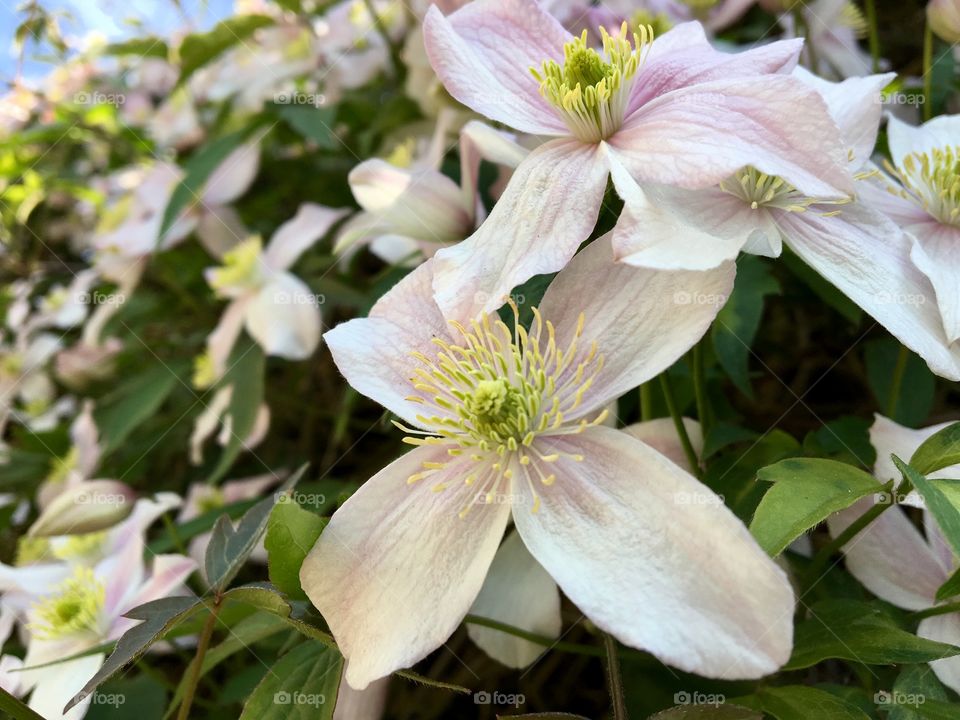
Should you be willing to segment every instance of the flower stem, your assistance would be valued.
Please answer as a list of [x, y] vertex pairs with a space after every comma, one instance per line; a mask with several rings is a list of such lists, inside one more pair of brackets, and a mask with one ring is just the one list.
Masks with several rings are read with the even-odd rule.
[[[832, 556], [889, 508], [896, 504], [894, 493], [894, 481], [890, 481], [882, 486], [878, 486], [878, 491], [888, 494], [893, 500], [887, 503], [876, 503], [835, 538], [819, 550], [806, 571], [806, 576], [810, 587], [819, 580]], [[896, 491], [897, 496], [904, 496], [909, 493], [911, 488], [908, 481], [904, 480]]]
[[640, 386], [639, 391], [640, 413], [640, 420], [643, 422], [653, 419], [653, 400], [651, 383], [648, 381]]
[[868, 40], [872, 63], [871, 64], [873, 73], [880, 73], [880, 44], [879, 40], [876, 7], [875, 0], [865, 0], [864, 4], [867, 18], [869, 35]]
[[606, 657], [605, 665], [611, 700], [614, 720], [627, 720], [628, 716], [626, 708], [618, 653], [616, 640], [608, 633], [603, 634]]
[[705, 373], [702, 348], [702, 344], [698, 343], [693, 347], [691, 358], [694, 391], [698, 417], [704, 438], [707, 434], [711, 420], [710, 410], [706, 393]]
[[804, 46], [810, 71], [816, 74], [818, 65], [817, 58], [812, 38], [812, 34], [810, 28], [802, 14], [802, 8], [799, 4], [794, 11], [794, 18], [796, 26], [796, 34], [803, 37], [804, 41]]
[[890, 393], [886, 410], [887, 417], [894, 421], [898, 404], [906, 367], [909, 357], [909, 350], [901, 344], [893, 374]]
[[958, 612], [960, 612], [960, 602], [955, 602], [941, 605], [912, 613], [912, 618], [915, 620], [921, 620], [930, 617]]
[[210, 609], [210, 613], [202, 629], [197, 648], [193, 667], [185, 689], [184, 696], [177, 716], [178, 720], [187, 720], [193, 702], [200, 676], [205, 655], [209, 647], [220, 604], [221, 599], [218, 595]]
[[670, 414], [672, 418], [685, 454], [689, 464], [698, 478], [701, 477], [700, 463], [696, 453], [693, 447], [682, 418], [678, 410], [670, 381], [666, 372], [662, 372], [660, 377], [663, 394]]
[[924, 94], [923, 117], [925, 121], [930, 119], [932, 115], [932, 79], [933, 35], [932, 28], [928, 20], [925, 26], [923, 50], [923, 82]]

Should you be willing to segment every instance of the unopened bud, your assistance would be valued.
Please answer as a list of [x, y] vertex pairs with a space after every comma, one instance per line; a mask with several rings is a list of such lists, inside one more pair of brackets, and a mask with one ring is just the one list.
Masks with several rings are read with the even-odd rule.
[[135, 493], [126, 484], [113, 480], [93, 480], [67, 488], [52, 500], [29, 530], [28, 536], [41, 537], [80, 534], [100, 531], [113, 526], [128, 517], [133, 509]]
[[949, 43], [955, 43], [960, 42], [960, 0], [931, 0], [928, 4], [926, 10], [927, 21], [933, 33], [943, 40]]

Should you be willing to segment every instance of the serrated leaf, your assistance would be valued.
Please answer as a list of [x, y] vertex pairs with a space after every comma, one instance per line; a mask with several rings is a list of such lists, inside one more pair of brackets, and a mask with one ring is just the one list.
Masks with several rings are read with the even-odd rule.
[[752, 398], [752, 390], [749, 378], [749, 359], [753, 342], [762, 316], [765, 296], [780, 293], [779, 283], [772, 275], [768, 264], [756, 256], [744, 254], [737, 260], [737, 278], [735, 287], [728, 301], [720, 311], [711, 331], [714, 351], [721, 366], [740, 391]]
[[279, 495], [295, 486], [305, 472], [308, 465], [304, 465], [279, 487], [278, 492], [260, 501], [244, 514], [235, 528], [227, 515], [222, 516], [214, 526], [204, 560], [207, 579], [212, 589], [222, 592], [232, 580], [255, 548], [258, 541], [265, 531], [271, 511]]
[[333, 717], [343, 664], [343, 657], [335, 650], [310, 641], [298, 645], [276, 661], [246, 702], [239, 720], [329, 720]]
[[268, 569], [270, 581], [290, 598], [306, 600], [307, 596], [300, 586], [299, 576], [300, 569], [307, 554], [316, 542], [326, 524], [326, 520], [312, 512], [302, 508], [288, 496], [283, 496], [273, 508], [267, 526], [265, 545], [268, 555]]
[[812, 458], [790, 458], [759, 470], [758, 480], [774, 483], [759, 503], [749, 529], [761, 546], [772, 556], [778, 555], [793, 541], [834, 513], [847, 508], [859, 499], [879, 491], [881, 487], [874, 477], [852, 466], [831, 460]]
[[957, 505], [960, 501], [960, 481], [946, 480], [933, 480], [927, 478], [895, 455], [892, 455], [894, 463], [903, 475], [904, 479], [908, 480], [924, 499], [927, 508], [934, 517], [942, 533], [953, 549], [955, 554], [960, 554], [960, 510]]
[[230, 386], [234, 388], [226, 412], [230, 418], [230, 436], [218, 462], [207, 481], [212, 485], [225, 476], [244, 447], [244, 440], [249, 437], [254, 428], [264, 394], [265, 357], [263, 352], [254, 342], [240, 342], [231, 358], [231, 364], [221, 382], [222, 387]]
[[178, 373], [179, 367], [160, 364], [136, 376], [125, 383], [101, 402], [94, 413], [94, 417], [99, 434], [99, 442], [103, 455], [108, 454], [120, 446], [139, 425], [154, 416], [171, 393], [182, 381]]
[[683, 705], [662, 711], [652, 716], [647, 720], [762, 720], [761, 713], [756, 710], [737, 705], [724, 703], [719, 705]]
[[910, 465], [923, 475], [928, 475], [932, 473], [960, 463], [960, 421], [944, 428], [928, 438], [919, 446], [910, 459]]
[[780, 687], [764, 688], [752, 696], [736, 699], [735, 702], [762, 710], [777, 720], [869, 720], [869, 716], [857, 707], [823, 690], [805, 686], [786, 686]]
[[220, 22], [209, 32], [189, 35], [184, 39], [179, 49], [181, 68], [179, 81], [180, 85], [198, 69], [218, 56], [231, 47], [253, 34], [258, 28], [273, 24], [273, 19], [267, 16], [250, 14], [251, 15], [239, 15]]
[[865, 664], [887, 665], [928, 662], [960, 653], [960, 649], [951, 645], [922, 638], [898, 626], [894, 619], [878, 606], [853, 600], [828, 600], [816, 604], [811, 608], [812, 616], [798, 624], [795, 630], [794, 651], [785, 669], [790, 670], [806, 668], [828, 659], [842, 659]]

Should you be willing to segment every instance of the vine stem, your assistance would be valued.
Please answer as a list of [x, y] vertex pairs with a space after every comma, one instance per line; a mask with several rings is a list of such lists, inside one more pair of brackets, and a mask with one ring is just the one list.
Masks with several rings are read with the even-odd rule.
[[711, 419], [707, 396], [703, 355], [702, 343], [698, 343], [693, 347], [691, 358], [693, 382], [698, 419], [700, 423], [703, 436], [707, 436]]
[[905, 346], [901, 345], [895, 367], [894, 368], [890, 394], [886, 411], [887, 417], [894, 421], [898, 404], [906, 367], [909, 357], [909, 351]]
[[605, 665], [611, 700], [614, 720], [629, 720], [626, 708], [622, 678], [616, 640], [608, 633], [603, 634], [606, 659]]
[[640, 386], [639, 391], [640, 413], [640, 420], [643, 422], [653, 419], [653, 400], [651, 383], [648, 381]]
[[877, 16], [875, 0], [866, 0], [864, 2], [868, 25], [868, 40], [871, 57], [872, 72], [875, 74], [880, 72], [880, 46], [878, 30]]
[[205, 655], [209, 647], [221, 602], [221, 598], [218, 594], [210, 610], [210, 613], [202, 629], [197, 648], [193, 667], [185, 690], [183, 699], [177, 716], [178, 720], [187, 720], [194, 698], [199, 681]]
[[924, 94], [923, 117], [924, 121], [930, 120], [932, 113], [932, 67], [933, 45], [933, 30], [928, 20], [925, 25], [923, 49], [923, 82]]
[[701, 473], [699, 460], [691, 442], [682, 418], [678, 410], [670, 381], [665, 371], [660, 376], [661, 384], [664, 398], [678, 434], [685, 454], [689, 464], [698, 478], [701, 478]]

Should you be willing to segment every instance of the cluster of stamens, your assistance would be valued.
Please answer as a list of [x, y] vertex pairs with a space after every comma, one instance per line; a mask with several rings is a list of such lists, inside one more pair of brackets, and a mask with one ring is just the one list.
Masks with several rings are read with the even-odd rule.
[[[763, 207], [774, 208], [791, 212], [804, 212], [811, 204], [830, 204], [837, 205], [851, 202], [850, 198], [834, 199], [812, 198], [805, 195], [780, 177], [766, 174], [751, 166], [743, 169], [720, 183], [721, 190], [733, 195], [750, 204], [752, 210]], [[834, 215], [840, 211], [831, 211], [820, 215]]]
[[100, 614], [105, 601], [105, 586], [97, 580], [89, 567], [78, 567], [73, 576], [64, 581], [54, 594], [40, 601], [35, 608], [36, 620], [30, 624], [30, 629], [38, 638], [48, 640], [60, 638], [82, 632], [96, 632], [100, 622]]
[[229, 296], [230, 291], [239, 288], [252, 288], [258, 286], [262, 281], [262, 270], [261, 266], [262, 250], [262, 239], [258, 236], [252, 236], [241, 242], [223, 255], [223, 265], [210, 271], [208, 277], [209, 284], [218, 295]]
[[928, 152], [916, 152], [905, 157], [902, 162], [902, 166], [898, 169], [886, 162], [886, 168], [902, 183], [902, 188], [891, 188], [891, 191], [916, 204], [940, 222], [949, 225], [960, 226], [960, 146], [949, 146], [942, 148], [936, 148]]
[[654, 35], [653, 28], [648, 25], [639, 25], [631, 37], [624, 21], [618, 37], [614, 38], [604, 28], [600, 28], [604, 55], [587, 45], [588, 31], [564, 44], [564, 62], [562, 67], [553, 60], [543, 61], [541, 69], [531, 68], [532, 74], [540, 84], [540, 94], [559, 110], [565, 122], [575, 136], [585, 142], [596, 142], [609, 137], [621, 127], [628, 104], [633, 79], [649, 51]]
[[[511, 303], [514, 313], [515, 328], [512, 332], [500, 318], [488, 315], [465, 326], [456, 322], [451, 323], [457, 343], [435, 338], [436, 353], [431, 358], [419, 351], [412, 354], [421, 364], [411, 381], [416, 393], [407, 398], [425, 408], [416, 418], [424, 431], [397, 425], [410, 435], [404, 439], [408, 444], [446, 447], [450, 462], [425, 462], [422, 470], [407, 478], [411, 484], [426, 479], [465, 457], [472, 462], [462, 481], [468, 486], [476, 486], [478, 502], [489, 503], [516, 475], [525, 480], [533, 496], [533, 512], [539, 508], [538, 486], [550, 486], [556, 478], [549, 465], [562, 457], [580, 461], [582, 456], [557, 452], [545, 454], [536, 448], [534, 439], [541, 434], [558, 435], [582, 432], [585, 428], [603, 422], [606, 411], [593, 420], [568, 423], [565, 419], [578, 408], [604, 363], [595, 343], [581, 349], [584, 318], [581, 314], [572, 340], [566, 348], [558, 347], [554, 326], [534, 310], [534, 325], [528, 332], [520, 323], [517, 307]], [[450, 486], [446, 481], [432, 486], [437, 492]], [[468, 513], [473, 503], [461, 510], [461, 518]]]

